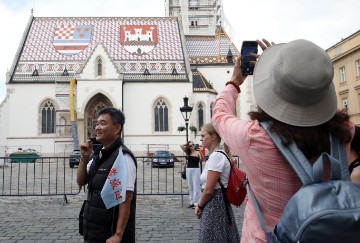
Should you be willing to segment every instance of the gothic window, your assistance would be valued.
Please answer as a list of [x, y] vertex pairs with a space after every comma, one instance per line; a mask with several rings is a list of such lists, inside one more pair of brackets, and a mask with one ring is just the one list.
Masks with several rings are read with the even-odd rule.
[[102, 76], [102, 61], [100, 57], [98, 60], [98, 69], [97, 67], [98, 71], [98, 76]]
[[168, 131], [168, 108], [164, 100], [163, 99], [159, 99], [155, 104], [154, 111], [155, 127], [155, 131], [158, 132]]
[[56, 115], [55, 111], [56, 111], [55, 107], [52, 101], [51, 100], [47, 100], [44, 104], [41, 109], [41, 133], [44, 134], [50, 134], [55, 132], [55, 121]]
[[198, 106], [198, 127], [199, 129], [197, 130], [200, 130], [204, 124], [204, 116], [203, 105], [200, 103]]

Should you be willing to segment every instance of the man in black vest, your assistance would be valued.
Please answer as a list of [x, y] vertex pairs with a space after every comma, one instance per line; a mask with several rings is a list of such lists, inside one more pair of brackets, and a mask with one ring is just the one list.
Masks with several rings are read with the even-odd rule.
[[[83, 234], [85, 241], [91, 243], [95, 242], [118, 243], [123, 242], [130, 243], [135, 242], [135, 221], [136, 199], [136, 160], [131, 152], [122, 144], [121, 133], [125, 120], [125, 116], [120, 110], [113, 108], [104, 108], [98, 112], [98, 118], [95, 130], [96, 141], [101, 143], [103, 146], [95, 150], [91, 160], [90, 158], [93, 148], [93, 143], [90, 139], [80, 146], [81, 156], [81, 160], [77, 172], [77, 182], [80, 187], [88, 183], [88, 200], [84, 208]], [[107, 210], [101, 196], [101, 192], [111, 169], [115, 161], [120, 156], [125, 156], [122, 160], [126, 165], [126, 198], [124, 202]]]

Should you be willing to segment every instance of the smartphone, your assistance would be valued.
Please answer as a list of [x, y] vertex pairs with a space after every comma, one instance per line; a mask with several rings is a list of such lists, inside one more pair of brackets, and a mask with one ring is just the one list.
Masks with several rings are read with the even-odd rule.
[[243, 41], [241, 51], [242, 58], [241, 65], [241, 69], [243, 74], [248, 75], [252, 75], [254, 70], [255, 65], [250, 63], [250, 61], [256, 61], [256, 58], [250, 55], [252, 54], [249, 53], [256, 53], [257, 55], [258, 49], [258, 43], [255, 41]]

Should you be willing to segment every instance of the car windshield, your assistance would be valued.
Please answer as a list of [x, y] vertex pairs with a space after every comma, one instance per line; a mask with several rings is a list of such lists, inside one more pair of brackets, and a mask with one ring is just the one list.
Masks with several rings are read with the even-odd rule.
[[170, 153], [166, 151], [159, 151], [157, 152], [156, 152], [154, 156], [157, 157], [170, 157]]

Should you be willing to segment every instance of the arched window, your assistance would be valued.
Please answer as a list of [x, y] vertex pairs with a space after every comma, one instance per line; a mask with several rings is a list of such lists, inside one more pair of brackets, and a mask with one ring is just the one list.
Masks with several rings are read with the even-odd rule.
[[44, 134], [50, 134], [55, 132], [55, 121], [56, 115], [55, 111], [56, 111], [55, 107], [51, 100], [47, 100], [44, 104], [41, 109], [41, 133]]
[[155, 104], [154, 110], [155, 126], [155, 131], [158, 132], [168, 131], [168, 108], [164, 100], [163, 99], [159, 99]]
[[102, 59], [100, 58], [98, 59], [97, 68], [97, 76], [102, 76]]
[[204, 124], [204, 114], [203, 107], [202, 103], [199, 103], [198, 108], [198, 127], [199, 129], [197, 130], [200, 130]]

